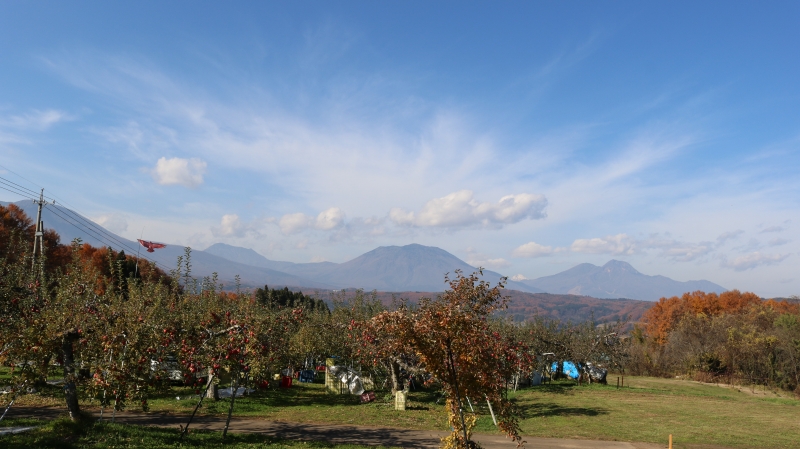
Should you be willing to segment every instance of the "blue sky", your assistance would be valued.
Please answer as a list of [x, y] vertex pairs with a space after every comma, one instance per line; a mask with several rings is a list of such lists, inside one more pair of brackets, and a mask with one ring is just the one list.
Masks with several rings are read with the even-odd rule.
[[[645, 274], [662, 274], [679, 280], [702, 279], [772, 297], [799, 294], [800, 160], [800, 5], [795, 2], [646, 2], [361, 2], [220, 3], [212, 2], [5, 2], [0, 8], [0, 164], [3, 177], [33, 188], [39, 186], [118, 234], [204, 248], [217, 241], [250, 248], [274, 260], [343, 262], [377, 246], [416, 243], [438, 246], [467, 261], [513, 276], [532, 278], [556, 273], [582, 262], [628, 261]], [[3, 200], [22, 199], [3, 191]]]

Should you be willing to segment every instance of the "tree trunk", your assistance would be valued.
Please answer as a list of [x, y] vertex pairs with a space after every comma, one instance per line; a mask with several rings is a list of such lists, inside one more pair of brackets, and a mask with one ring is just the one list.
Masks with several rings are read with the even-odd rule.
[[398, 362], [393, 358], [389, 358], [389, 366], [391, 375], [392, 387], [392, 392], [393, 394], [404, 389], [403, 379], [400, 376], [400, 368]]
[[456, 398], [456, 404], [458, 408], [459, 417], [461, 422], [464, 441], [467, 448], [472, 447], [468, 435], [464, 417], [459, 388], [457, 374], [454, 363], [454, 359], [451, 347], [450, 340], [446, 341], [446, 345], [448, 360], [448, 367], [451, 372], [452, 381]]
[[80, 410], [78, 400], [77, 390], [75, 380], [76, 380], [74, 356], [73, 343], [77, 338], [77, 333], [73, 332], [69, 332], [64, 335], [62, 339], [63, 370], [64, 376], [64, 390], [66, 403], [70, 418], [74, 421], [80, 420]]

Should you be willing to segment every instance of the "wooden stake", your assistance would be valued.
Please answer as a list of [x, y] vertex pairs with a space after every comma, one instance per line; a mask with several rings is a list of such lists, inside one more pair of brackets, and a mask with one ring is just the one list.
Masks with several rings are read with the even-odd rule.
[[491, 416], [493, 420], [495, 426], [497, 426], [497, 422], [491, 403], [487, 396], [487, 402]]
[[671, 433], [669, 436], [669, 449], [672, 449], [673, 447], [673, 437]]

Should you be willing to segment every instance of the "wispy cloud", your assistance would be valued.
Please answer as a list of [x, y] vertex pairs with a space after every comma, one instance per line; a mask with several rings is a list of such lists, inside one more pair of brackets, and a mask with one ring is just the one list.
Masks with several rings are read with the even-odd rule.
[[736, 271], [743, 271], [753, 269], [760, 266], [777, 265], [791, 255], [789, 254], [765, 254], [758, 252], [755, 252], [737, 257], [730, 260], [726, 257], [721, 258], [720, 266], [733, 269]]
[[546, 198], [542, 195], [525, 193], [505, 196], [495, 203], [489, 202], [480, 202], [475, 199], [472, 191], [462, 190], [427, 202], [420, 211], [416, 212], [395, 208], [390, 211], [390, 219], [395, 223], [402, 226], [453, 228], [473, 227], [498, 228], [506, 224], [512, 224], [527, 219], [541, 219], [546, 217], [544, 210], [547, 204]]
[[472, 266], [493, 269], [501, 269], [509, 267], [512, 264], [503, 258], [494, 258], [488, 255], [478, 252], [472, 248], [468, 248], [466, 262]]
[[128, 227], [128, 222], [124, 214], [118, 213], [112, 213], [91, 218], [94, 222], [114, 233], [118, 234], [127, 231]]
[[[724, 176], [697, 176], [682, 169], [681, 160], [695, 159], [697, 144], [708, 137], [695, 111], [685, 115], [613, 125], [596, 116], [583, 122], [563, 123], [546, 131], [507, 136], [477, 112], [455, 102], [437, 101], [430, 96], [419, 95], [405, 79], [387, 72], [321, 78], [324, 66], [349, 53], [358, 35], [339, 42], [324, 42], [333, 30], [308, 31], [305, 57], [297, 59], [307, 78], [281, 92], [245, 79], [222, 94], [193, 84], [191, 78], [177, 76], [143, 58], [87, 52], [64, 53], [47, 59], [47, 64], [64, 79], [122, 113], [86, 128], [124, 155], [133, 155], [159, 184], [202, 188], [180, 194], [204, 193], [220, 207], [202, 224], [206, 239], [216, 238], [278, 240], [289, 255], [295, 246], [319, 256], [320, 245], [397, 243], [428, 238], [431, 245], [452, 237], [453, 231], [486, 241], [483, 253], [493, 254], [490, 245], [509, 249], [515, 265], [541, 263], [547, 255], [572, 260], [594, 255], [652, 257], [664, 267], [677, 262], [703, 263], [721, 256], [732, 243], [746, 240], [740, 229], [719, 235], [730, 223], [747, 230], [760, 229], [739, 219], [751, 205], [762, 203], [763, 192], [730, 193], [730, 187], [748, 185], [746, 169], [728, 170]], [[787, 245], [785, 252], [794, 251], [792, 242], [777, 239], [745, 251], [762, 253], [758, 262], [729, 257], [724, 268], [769, 263], [764, 247]], [[225, 195], [250, 188], [255, 180], [258, 196], [250, 210], [228, 207]], [[565, 228], [559, 241], [573, 242], [565, 247], [530, 241], [535, 229]], [[554, 59], [545, 72], [563, 70], [588, 53], [580, 51]], [[508, 267], [505, 258], [485, 254], [470, 260], [487, 266]], [[788, 217], [773, 212], [758, 219], [778, 224]], [[674, 106], [674, 96], [659, 103], [658, 110]], [[62, 119], [39, 117], [40, 126]], [[787, 228], [782, 225], [761, 230], [778, 233]], [[140, 182], [156, 188], [140, 171]], [[719, 204], [734, 204], [732, 211], [723, 210]], [[502, 229], [490, 236], [479, 231]], [[336, 260], [334, 248], [325, 257]], [[268, 221], [246, 217], [276, 217]], [[305, 90], [313, 84], [314, 96]]]
[[[745, 231], [737, 230], [720, 234], [715, 241], [687, 242], [656, 234], [652, 235], [647, 238], [636, 238], [624, 233], [602, 237], [583, 239], [576, 239], [568, 249], [573, 252], [591, 254], [606, 254], [616, 256], [641, 254], [655, 251], [658, 256], [678, 262], [686, 262], [695, 261], [707, 257], [724, 246], [727, 242], [735, 239], [742, 235]], [[566, 248], [554, 248], [531, 242], [515, 249], [513, 254], [522, 257], [540, 257], [567, 250]]]
[[578, 239], [573, 242], [570, 248], [573, 252], [596, 254], [627, 255], [633, 255], [637, 250], [636, 240], [625, 234], [617, 234], [617, 235], [600, 238], [582, 239]]
[[779, 246], [784, 245], [791, 242], [791, 240], [783, 238], [773, 238], [775, 239], [771, 239], [768, 243], [769, 246]]
[[33, 110], [23, 114], [0, 117], [0, 127], [3, 127], [21, 131], [26, 130], [32, 130], [41, 131], [46, 130], [56, 124], [62, 122], [74, 120], [73, 116], [62, 111], [51, 109], [45, 110]]
[[742, 230], [737, 230], [733, 231], [726, 232], [718, 236], [716, 240], [718, 245], [721, 245], [727, 242], [727, 241], [735, 239], [742, 235], [745, 232]]

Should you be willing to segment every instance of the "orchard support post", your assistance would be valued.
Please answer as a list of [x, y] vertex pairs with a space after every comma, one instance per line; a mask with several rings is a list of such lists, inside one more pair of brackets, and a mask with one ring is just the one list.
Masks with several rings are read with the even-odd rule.
[[494, 425], [496, 426], [498, 425], [497, 422], [496, 417], [494, 413], [493, 408], [490, 401], [487, 396], [487, 402], [490, 413], [493, 420]]
[[208, 390], [212, 385], [214, 375], [210, 374], [205, 390], [200, 394], [200, 398], [189, 419], [185, 427], [182, 426], [180, 440], [182, 440], [184, 436], [188, 433], [188, 429], [196, 413], [200, 407], [204, 399], [207, 395]]

